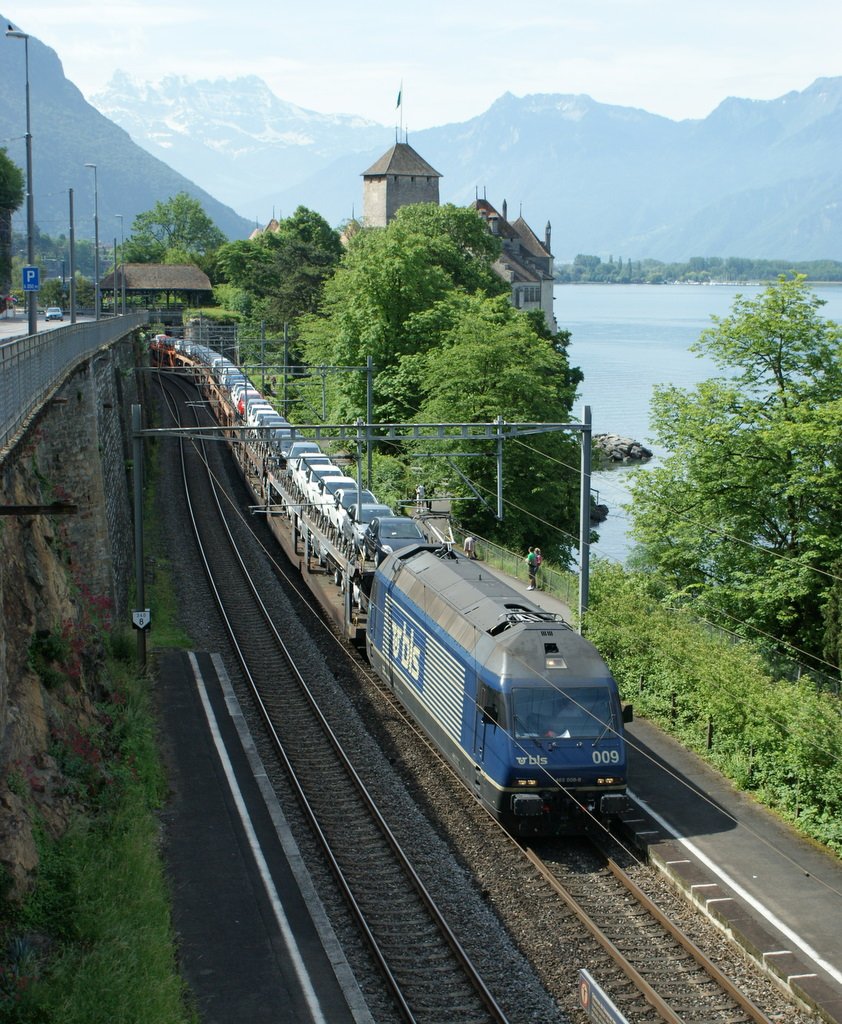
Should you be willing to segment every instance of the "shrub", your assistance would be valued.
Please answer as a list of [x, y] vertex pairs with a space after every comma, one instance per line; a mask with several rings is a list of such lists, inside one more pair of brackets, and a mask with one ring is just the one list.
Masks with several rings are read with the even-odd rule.
[[805, 833], [842, 854], [842, 784], [837, 769], [842, 757], [842, 718], [838, 699], [804, 678], [795, 682], [774, 679], [751, 646], [720, 635], [694, 619], [689, 611], [669, 609], [649, 595], [646, 576], [598, 561], [592, 575], [591, 605], [586, 617], [586, 633], [609, 664], [625, 699], [633, 701], [638, 710], [706, 759], [729, 778], [798, 826]]

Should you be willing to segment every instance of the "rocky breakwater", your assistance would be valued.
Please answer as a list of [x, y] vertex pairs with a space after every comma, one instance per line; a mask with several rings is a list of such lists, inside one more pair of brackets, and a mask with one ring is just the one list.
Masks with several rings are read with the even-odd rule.
[[[612, 433], [594, 434], [593, 445], [597, 467], [620, 464], [643, 463], [649, 460], [652, 456], [652, 451], [633, 439]], [[602, 523], [607, 519], [609, 512], [608, 506], [597, 502], [592, 497], [590, 518], [592, 523]]]
[[593, 442], [598, 458], [602, 461], [617, 463], [646, 462], [652, 457], [652, 451], [633, 439], [612, 433], [594, 434]]

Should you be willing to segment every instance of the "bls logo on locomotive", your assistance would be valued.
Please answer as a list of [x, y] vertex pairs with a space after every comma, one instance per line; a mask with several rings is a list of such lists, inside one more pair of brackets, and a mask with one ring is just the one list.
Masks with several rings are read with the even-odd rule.
[[544, 756], [527, 755], [529, 756], [516, 756], [515, 760], [519, 766], [546, 766], [548, 763], [548, 758]]
[[393, 620], [392, 643], [392, 659], [399, 664], [417, 681], [420, 675], [420, 659], [421, 651], [420, 647], [415, 641], [415, 633], [412, 627], [408, 629], [405, 622], [399, 627]]

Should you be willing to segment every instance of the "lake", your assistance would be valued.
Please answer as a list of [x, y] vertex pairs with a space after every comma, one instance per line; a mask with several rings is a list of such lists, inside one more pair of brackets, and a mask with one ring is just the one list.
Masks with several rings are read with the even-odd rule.
[[[689, 353], [689, 347], [712, 322], [711, 316], [728, 316], [738, 293], [750, 299], [764, 291], [760, 286], [627, 285], [560, 285], [555, 287], [555, 314], [559, 327], [571, 331], [570, 362], [581, 368], [585, 376], [573, 417], [580, 419], [583, 405], [591, 406], [594, 433], [618, 433], [643, 442], [656, 453], [650, 467], [663, 452], [650, 442], [649, 403], [654, 385], [667, 384], [688, 388], [718, 372], [712, 362]], [[621, 508], [628, 498], [627, 477], [642, 467], [625, 467], [594, 473], [592, 483], [599, 500], [610, 507], [609, 519], [599, 527], [600, 542], [592, 547], [593, 555], [624, 562], [631, 545], [626, 534], [628, 521]], [[813, 286], [813, 291], [826, 302], [820, 315], [842, 324], [842, 285]]]

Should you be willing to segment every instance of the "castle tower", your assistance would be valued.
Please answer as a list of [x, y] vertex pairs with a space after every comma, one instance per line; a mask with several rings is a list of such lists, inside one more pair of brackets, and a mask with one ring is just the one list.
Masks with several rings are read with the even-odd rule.
[[396, 143], [363, 174], [363, 220], [366, 227], [385, 227], [401, 206], [422, 203], [439, 203], [439, 179], [443, 176], [434, 169], [407, 143]]

